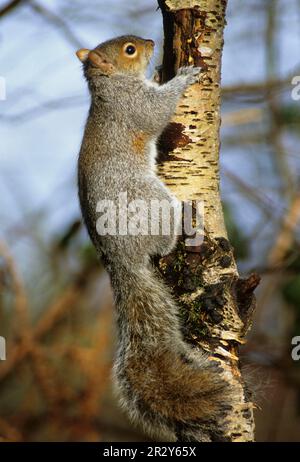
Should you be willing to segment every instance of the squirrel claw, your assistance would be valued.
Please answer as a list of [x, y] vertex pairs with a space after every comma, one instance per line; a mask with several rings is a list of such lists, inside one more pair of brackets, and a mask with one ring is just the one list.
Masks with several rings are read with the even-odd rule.
[[178, 70], [177, 75], [182, 76], [184, 76], [188, 78], [188, 80], [191, 84], [196, 82], [199, 81], [199, 75], [201, 71], [201, 67], [185, 66], [178, 68]]

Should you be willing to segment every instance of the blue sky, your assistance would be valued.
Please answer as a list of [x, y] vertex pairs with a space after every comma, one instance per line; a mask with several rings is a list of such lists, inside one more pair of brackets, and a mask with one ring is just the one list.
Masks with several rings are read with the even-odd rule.
[[[0, 75], [6, 77], [7, 99], [0, 102], [0, 194], [1, 198], [0, 221], [1, 232], [17, 256], [24, 271], [32, 257], [32, 235], [37, 235], [45, 246], [53, 234], [79, 214], [76, 186], [76, 162], [88, 108], [88, 95], [80, 64], [75, 55], [77, 43], [85, 47], [94, 46], [105, 39], [125, 33], [132, 33], [154, 39], [157, 44], [156, 58], [153, 65], [159, 63], [162, 38], [162, 23], [160, 11], [156, 11], [156, 1], [133, 1], [128, 5], [120, 0], [85, 2], [81, 1], [43, 0], [37, 2], [63, 19], [71, 31], [71, 39], [58, 27], [47, 21], [26, 4], [2, 20], [0, 34]], [[224, 86], [264, 79], [265, 70], [265, 56], [263, 42], [265, 21], [263, 7], [264, 2], [252, 0], [252, 9], [244, 2], [230, 0], [228, 10], [228, 24], [225, 35], [222, 81]], [[277, 196], [267, 147], [259, 153], [253, 146], [222, 151], [222, 166], [233, 172], [276, 202]], [[280, 30], [278, 45], [279, 72], [283, 76], [299, 64], [300, 34], [300, 9], [295, 0], [281, 1]], [[238, 220], [244, 223], [246, 229], [255, 226], [259, 218], [258, 210], [247, 200], [242, 198], [225, 178], [222, 187], [224, 197], [233, 203]], [[240, 108], [240, 103], [223, 105], [224, 112]]]

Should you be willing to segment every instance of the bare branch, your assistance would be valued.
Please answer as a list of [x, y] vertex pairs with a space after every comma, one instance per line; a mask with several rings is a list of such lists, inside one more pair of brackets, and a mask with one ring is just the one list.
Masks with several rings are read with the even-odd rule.
[[287, 76], [281, 79], [269, 79], [264, 81], [251, 83], [243, 83], [237, 84], [230, 86], [226, 86], [222, 87], [222, 97], [228, 98], [232, 96], [249, 95], [254, 96], [252, 95], [262, 94], [263, 98], [265, 98], [266, 94], [270, 94], [278, 92], [292, 86], [291, 85], [292, 78], [296, 75], [300, 75], [300, 68], [298, 64], [294, 70], [290, 72]]
[[27, 0], [14, 0], [9, 2], [0, 9], [0, 18], [4, 17], [7, 14], [11, 12], [17, 8], [17, 7], [23, 5], [21, 4], [27, 3]]
[[79, 96], [69, 96], [65, 97], [62, 97], [58, 99], [49, 100], [42, 103], [38, 105], [34, 106], [27, 110], [16, 114], [0, 115], [0, 120], [11, 123], [12, 122], [17, 123], [22, 122], [26, 122], [30, 119], [33, 119], [41, 116], [51, 111], [59, 110], [86, 104], [86, 98]]
[[30, 0], [29, 4], [32, 9], [46, 21], [56, 27], [58, 31], [62, 33], [72, 46], [79, 48], [81, 47], [81, 42], [74, 33], [68, 24], [58, 15], [45, 7], [34, 1]]

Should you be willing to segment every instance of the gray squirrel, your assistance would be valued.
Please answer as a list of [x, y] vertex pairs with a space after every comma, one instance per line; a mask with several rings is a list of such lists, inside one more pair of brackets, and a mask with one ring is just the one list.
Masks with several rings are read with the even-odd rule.
[[[195, 355], [192, 348], [184, 342], [178, 317], [178, 308], [167, 287], [156, 273], [151, 263], [151, 257], [166, 255], [172, 251], [176, 245], [178, 221], [173, 220], [170, 234], [122, 235], [115, 233], [101, 235], [97, 230], [98, 202], [103, 200], [118, 201], [120, 192], [126, 192], [128, 201], [142, 199], [147, 206], [151, 200], [165, 200], [174, 205], [177, 201], [155, 173], [156, 141], [169, 122], [184, 91], [199, 78], [200, 68], [181, 67], [174, 78], [163, 85], [147, 80], [145, 73], [153, 52], [154, 41], [129, 35], [112, 39], [101, 44], [92, 50], [82, 49], [77, 51], [77, 56], [81, 60], [91, 95], [91, 104], [78, 161], [78, 174], [79, 196], [82, 214], [91, 239], [110, 276], [115, 299], [118, 333], [118, 345], [114, 369], [114, 380], [120, 401], [132, 420], [154, 438], [170, 441], [210, 441], [216, 439], [216, 419], [221, 415], [226, 415], [230, 402], [228, 388], [217, 361], [210, 361], [205, 353]], [[227, 438], [223, 435], [218, 435], [218, 440]]]

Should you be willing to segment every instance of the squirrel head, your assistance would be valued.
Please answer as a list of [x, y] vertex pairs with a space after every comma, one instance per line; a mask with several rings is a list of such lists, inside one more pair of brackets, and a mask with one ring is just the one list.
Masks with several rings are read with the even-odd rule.
[[146, 69], [153, 53], [154, 43], [151, 39], [145, 39], [132, 35], [128, 35], [109, 40], [99, 45], [92, 50], [86, 49], [81, 49], [76, 52], [77, 57], [84, 65], [84, 71], [88, 80], [95, 78], [100, 75], [110, 76], [116, 74], [132, 74], [140, 76], [145, 74]]

